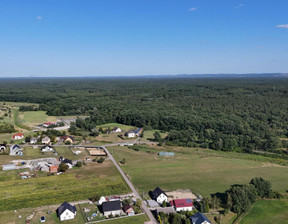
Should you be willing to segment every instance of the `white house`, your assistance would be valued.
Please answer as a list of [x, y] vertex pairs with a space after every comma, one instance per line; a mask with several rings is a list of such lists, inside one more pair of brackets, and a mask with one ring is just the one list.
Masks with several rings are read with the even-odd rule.
[[13, 145], [11, 146], [10, 147], [10, 151], [9, 155], [16, 156], [17, 155], [21, 155], [22, 157], [23, 153], [23, 149], [20, 149], [22, 148], [18, 145]]
[[53, 147], [49, 146], [44, 146], [42, 147], [41, 148], [41, 152], [49, 152], [54, 151]]
[[118, 127], [114, 127], [111, 131], [111, 133], [118, 133], [123, 131]]
[[125, 133], [125, 136], [129, 138], [134, 138], [136, 136], [134, 131], [129, 131]]
[[64, 202], [56, 211], [57, 215], [61, 222], [62, 221], [74, 219], [77, 213], [77, 210], [75, 206], [73, 206], [70, 204], [66, 202]]
[[12, 138], [14, 140], [19, 140], [24, 138], [24, 135], [21, 133], [17, 133], [13, 135]]
[[170, 202], [171, 206], [175, 209], [176, 212], [187, 211], [192, 211], [194, 207], [193, 204], [192, 200], [190, 199], [175, 199], [171, 201]]
[[161, 204], [165, 201], [166, 202], [168, 202], [168, 198], [165, 192], [163, 191], [158, 187], [153, 191], [151, 193], [151, 198], [156, 201], [160, 204]]
[[0, 144], [0, 152], [3, 151], [3, 153], [6, 149], [6, 144]]
[[102, 209], [105, 217], [106, 215], [106, 217], [110, 215], [116, 216], [114, 215], [120, 215], [122, 211], [121, 204], [120, 200], [116, 200], [118, 201], [113, 201], [103, 202], [102, 205]]
[[205, 215], [199, 212], [198, 213], [194, 215], [189, 218], [192, 224], [211, 224], [211, 223]]

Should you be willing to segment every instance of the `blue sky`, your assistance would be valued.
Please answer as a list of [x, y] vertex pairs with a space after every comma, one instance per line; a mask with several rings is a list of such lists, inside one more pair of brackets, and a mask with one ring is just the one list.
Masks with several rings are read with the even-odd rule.
[[0, 76], [95, 76], [185, 74], [225, 73], [253, 73], [288, 72], [288, 0], [155, 0], [0, 0]]

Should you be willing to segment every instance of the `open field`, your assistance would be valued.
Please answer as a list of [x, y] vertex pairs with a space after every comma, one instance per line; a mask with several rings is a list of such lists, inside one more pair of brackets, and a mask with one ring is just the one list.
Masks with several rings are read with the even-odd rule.
[[204, 155], [190, 154], [176, 153], [175, 157], [158, 157], [157, 150], [163, 152], [164, 148], [148, 148], [150, 153], [141, 150], [137, 152], [126, 147], [110, 147], [116, 160], [119, 161], [125, 158], [127, 163], [121, 167], [126, 172], [140, 192], [145, 191], [146, 193], [158, 186], [168, 191], [179, 189], [189, 189], [194, 193], [208, 196], [212, 193], [223, 192], [229, 188], [233, 184], [247, 184], [254, 177], [260, 176], [272, 182], [273, 189], [282, 192], [286, 192], [288, 181], [288, 168], [265, 162], [249, 160], [248, 159], [236, 158], [237, 154], [230, 155], [230, 158], [221, 157], [221, 155]]
[[32, 128], [40, 124], [47, 122], [56, 122], [57, 120], [57, 118], [53, 116], [48, 116], [45, 111], [29, 111], [25, 112], [19, 112], [19, 117], [23, 124], [27, 126]]
[[120, 127], [118, 128], [122, 129], [122, 131], [127, 131], [131, 129], [135, 129], [136, 127], [128, 125], [125, 125], [117, 123], [106, 123], [108, 124], [97, 125], [97, 128], [103, 127], [101, 128], [106, 128], [110, 127], [112, 129], [115, 127]]
[[159, 131], [161, 130], [148, 130], [146, 131], [145, 129], [144, 134], [144, 136], [142, 140], [154, 139], [154, 135], [152, 135], [156, 132], [154, 131], [158, 131], [163, 139], [164, 138], [167, 136], [167, 133], [163, 133]]
[[[5, 180], [0, 182], [0, 186], [1, 190], [0, 195], [0, 211], [12, 210], [16, 209], [32, 207], [38, 207], [44, 205], [56, 204], [65, 201], [75, 201], [89, 198], [89, 197], [97, 195], [106, 195], [126, 193], [130, 191], [129, 190], [116, 169], [109, 160], [102, 164], [92, 163], [77, 169], [73, 169], [59, 176], [47, 176], [39, 177], [23, 180], [17, 178], [17, 171], [10, 171], [6, 173], [3, 171], [0, 172], [0, 180], [2, 175]], [[14, 174], [14, 178], [9, 179], [10, 175], [6, 176], [9, 174]]]
[[[18, 210], [16, 212], [12, 211], [0, 212], [0, 224], [6, 224], [10, 223], [17, 224], [21, 224], [25, 223], [26, 216], [27, 217], [34, 213], [34, 216], [30, 221], [31, 224], [35, 224], [40, 223], [39, 220], [41, 216], [45, 216], [46, 218], [46, 222], [44, 223], [50, 224], [63, 223], [58, 218], [56, 214], [56, 210], [59, 205], [60, 207], [60, 202], [58, 206], [54, 205], [41, 207], [35, 209], [29, 208]], [[70, 224], [84, 224], [84, 221], [81, 215], [80, 210], [78, 205], [76, 205], [76, 206], [78, 212], [75, 219], [73, 220], [65, 221], [65, 223]], [[52, 214], [50, 215], [47, 214], [47, 211], [52, 211]], [[18, 217], [21, 216], [21, 218]]]
[[115, 220], [108, 220], [100, 223], [103, 224], [142, 224], [147, 221], [149, 221], [149, 220], [146, 215], [138, 215], [140, 216], [135, 216], [124, 218], [119, 219]]
[[288, 215], [288, 201], [268, 200], [260, 200], [262, 201], [257, 201], [252, 208], [248, 213], [240, 222], [240, 224], [260, 224], [283, 223], [287, 223]]

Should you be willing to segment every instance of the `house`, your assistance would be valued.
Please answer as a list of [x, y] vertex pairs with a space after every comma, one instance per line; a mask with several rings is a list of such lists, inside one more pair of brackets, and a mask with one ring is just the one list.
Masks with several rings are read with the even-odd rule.
[[14, 140], [19, 140], [24, 138], [24, 135], [21, 133], [17, 133], [13, 135], [12, 138]]
[[211, 224], [211, 223], [205, 215], [199, 212], [198, 213], [194, 215], [189, 218], [192, 224]]
[[165, 201], [166, 202], [168, 202], [168, 198], [165, 192], [163, 191], [158, 187], [153, 191], [151, 193], [151, 198], [156, 201], [160, 204], [161, 204]]
[[0, 144], [0, 152], [4, 152], [6, 149], [6, 144]]
[[54, 148], [50, 146], [46, 145], [47, 146], [42, 146], [40, 150], [42, 151], [40, 152], [49, 152], [54, 151]]
[[18, 145], [13, 145], [11, 146], [10, 147], [10, 151], [9, 155], [16, 156], [17, 155], [21, 155], [22, 157], [23, 153], [23, 149], [20, 149], [22, 148]]
[[40, 219], [41, 224], [42, 223], [45, 223], [46, 221], [45, 215], [44, 217], [43, 215]]
[[69, 166], [68, 167], [70, 170], [73, 166], [73, 164], [72, 160], [67, 159], [63, 159], [62, 162], [63, 163], [64, 163]]
[[158, 207], [156, 210], [156, 212], [157, 216], [160, 212], [164, 212], [163, 213], [168, 215], [171, 214], [176, 213], [174, 209], [172, 207], [168, 207], [162, 208], [163, 207]]
[[49, 144], [51, 141], [49, 137], [47, 136], [42, 139], [42, 144]]
[[65, 202], [59, 207], [58, 207], [56, 211], [57, 215], [60, 220], [61, 221], [74, 219], [77, 213], [77, 210], [75, 206], [73, 206], [70, 204], [66, 202]]
[[192, 211], [194, 207], [193, 204], [192, 200], [190, 199], [175, 199], [171, 201], [170, 202], [171, 206], [174, 207], [174, 208], [176, 212], [185, 211]]
[[58, 171], [58, 166], [54, 165], [55, 166], [50, 166], [49, 168], [49, 172], [52, 173], [57, 173]]
[[38, 140], [37, 138], [33, 137], [30, 139], [30, 144], [36, 144]]
[[118, 133], [123, 131], [119, 128], [119, 127], [115, 127], [109, 132], [112, 133]]
[[130, 138], [134, 138], [136, 136], [134, 131], [132, 130], [131, 130], [125, 133], [126, 138], [127, 137]]
[[102, 208], [104, 216], [106, 216], [106, 217], [110, 215], [116, 216], [114, 215], [120, 215], [122, 210], [121, 208], [121, 204], [120, 200], [116, 200], [118, 201], [113, 201], [103, 202], [102, 204]]
[[128, 204], [123, 207], [123, 211], [129, 216], [131, 216], [135, 215], [135, 211], [134, 211], [133, 207]]
[[135, 135], [139, 137], [143, 131], [143, 128], [136, 128], [138, 129], [134, 130]]
[[59, 138], [61, 139], [60, 140], [65, 143], [70, 142], [70, 144], [74, 143], [75, 139], [74, 141], [74, 137], [70, 136], [63, 136]]

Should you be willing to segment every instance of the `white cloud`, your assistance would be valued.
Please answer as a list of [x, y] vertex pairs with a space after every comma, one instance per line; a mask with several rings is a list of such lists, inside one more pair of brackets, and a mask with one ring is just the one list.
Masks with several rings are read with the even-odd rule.
[[38, 20], [42, 20], [42, 16], [38, 16], [36, 17]]
[[237, 9], [238, 9], [244, 6], [243, 2], [242, 4], [241, 2], [239, 5], [234, 8]]
[[283, 28], [288, 29], [288, 24], [283, 24], [285, 25], [278, 25], [275, 27], [279, 28]]
[[198, 9], [195, 7], [191, 8], [190, 7], [189, 11], [196, 11]]

